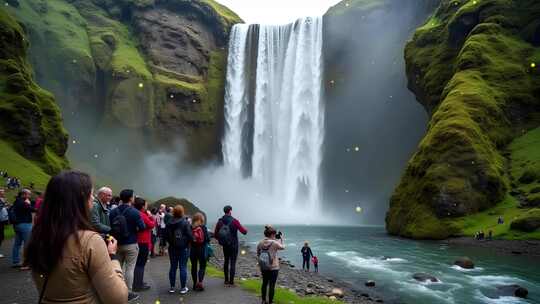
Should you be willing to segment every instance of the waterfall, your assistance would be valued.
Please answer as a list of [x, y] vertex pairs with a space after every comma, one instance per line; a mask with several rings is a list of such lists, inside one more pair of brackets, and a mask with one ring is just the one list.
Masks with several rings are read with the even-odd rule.
[[259, 181], [266, 186], [268, 192], [288, 206], [306, 206], [317, 207], [320, 199], [320, 182], [319, 171], [322, 158], [322, 146], [324, 135], [324, 105], [322, 99], [322, 17], [306, 17], [287, 25], [235, 25], [232, 30], [230, 39], [225, 100], [225, 132], [222, 144], [224, 165], [244, 173], [244, 175]]

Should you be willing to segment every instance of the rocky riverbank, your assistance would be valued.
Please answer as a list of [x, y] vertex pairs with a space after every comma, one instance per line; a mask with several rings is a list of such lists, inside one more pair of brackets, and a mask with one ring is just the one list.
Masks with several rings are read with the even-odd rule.
[[[374, 285], [370, 287], [364, 286], [352, 286], [346, 282], [314, 272], [305, 272], [283, 258], [277, 284], [279, 287], [287, 289], [301, 296], [318, 296], [338, 299], [345, 303], [371, 304], [374, 303], [384, 303], [383, 297], [380, 291], [378, 291], [375, 282], [366, 283], [366, 285]], [[237, 265], [237, 277], [239, 280], [246, 279], [260, 279], [260, 272], [257, 265], [257, 260], [252, 248], [242, 244], [238, 258]], [[214, 243], [215, 258], [211, 258], [211, 263], [215, 266], [221, 269], [223, 262], [223, 257], [221, 247]]]
[[441, 242], [449, 245], [450, 246], [466, 246], [468, 247], [472, 246], [477, 247], [488, 248], [492, 249], [496, 252], [502, 254], [522, 255], [527, 256], [533, 256], [537, 257], [540, 256], [540, 240], [476, 240], [472, 238], [468, 237], [461, 237], [459, 238], [454, 238], [446, 240]]

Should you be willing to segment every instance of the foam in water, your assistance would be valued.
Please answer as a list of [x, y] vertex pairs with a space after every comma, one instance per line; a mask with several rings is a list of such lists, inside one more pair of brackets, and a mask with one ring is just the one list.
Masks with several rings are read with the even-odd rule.
[[[229, 52], [225, 102], [225, 115], [226, 127], [223, 142], [223, 154], [224, 164], [238, 170], [247, 167], [252, 169], [248, 175], [266, 185], [268, 193], [282, 201], [288, 206], [309, 206], [308, 210], [318, 210], [320, 196], [320, 186], [319, 173], [322, 156], [322, 147], [324, 135], [324, 105], [322, 99], [322, 17], [307, 17], [287, 25], [235, 25], [232, 30]], [[249, 31], [254, 28], [258, 29], [255, 75], [254, 96], [250, 97], [249, 91], [252, 85], [252, 79], [243, 73], [253, 58], [246, 56]], [[249, 158], [244, 158], [242, 150], [244, 146], [252, 147], [252, 152]], [[249, 125], [251, 112], [253, 124]]]
[[453, 265], [449, 267], [451, 268], [458, 271], [463, 272], [480, 272], [484, 270], [482, 267], [476, 267], [472, 269], [463, 268], [457, 265]]
[[516, 297], [508, 296], [504, 296], [496, 298], [491, 298], [484, 295], [481, 291], [477, 290], [476, 290], [474, 295], [475, 299], [476, 299], [484, 303], [491, 304], [523, 304], [528, 303], [528, 302], [522, 299]]

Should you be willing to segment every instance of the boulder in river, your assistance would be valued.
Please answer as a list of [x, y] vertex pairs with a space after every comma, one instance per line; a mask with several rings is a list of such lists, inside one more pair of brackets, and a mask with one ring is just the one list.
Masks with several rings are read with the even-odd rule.
[[376, 285], [375, 281], [371, 280], [369, 280], [365, 282], [365, 286], [370, 287], [375, 287]]
[[458, 258], [453, 264], [461, 267], [465, 269], [474, 269], [474, 263], [470, 258], [466, 257], [460, 257], [462, 258]]
[[513, 296], [521, 298], [527, 298], [528, 294], [528, 290], [525, 288], [521, 286], [516, 284], [511, 284], [513, 285], [508, 285], [498, 286], [497, 288], [499, 297], [500, 296]]
[[333, 296], [334, 296], [338, 298], [342, 298], [344, 297], [344, 293], [342, 289], [338, 288], [333, 288], [330, 293], [332, 297]]
[[418, 281], [423, 282], [439, 282], [439, 280], [435, 277], [429, 274], [425, 273], [415, 273], [414, 275], [413, 273], [413, 278]]

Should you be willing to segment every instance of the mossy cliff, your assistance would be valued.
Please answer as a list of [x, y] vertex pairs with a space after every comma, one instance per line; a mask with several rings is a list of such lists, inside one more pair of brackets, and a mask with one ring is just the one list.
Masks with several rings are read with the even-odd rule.
[[68, 128], [76, 140], [94, 133], [108, 133], [111, 127], [128, 129], [131, 134], [137, 134], [135, 141], [144, 142], [149, 146], [167, 146], [180, 137], [186, 139], [189, 157], [193, 159], [204, 159], [212, 156], [219, 148], [219, 115], [223, 100], [225, 59], [228, 34], [232, 25], [241, 21], [237, 15], [212, 0], [189, 1], [185, 0], [121, 0], [11, 0], [9, 11], [29, 30], [31, 45], [30, 54], [35, 67], [38, 82], [55, 94], [63, 111]]
[[[515, 139], [540, 125], [540, 2], [533, 0], [442, 0], [436, 11], [422, 27], [418, 28], [405, 50], [409, 86], [431, 117], [426, 135], [419, 145], [391, 199], [386, 221], [388, 233], [407, 237], [440, 239], [465, 233], [463, 224], [468, 216], [508, 203], [507, 195], [510, 191], [519, 201], [522, 191], [511, 191], [521, 187], [519, 177], [510, 169], [517, 165], [513, 160], [520, 152], [508, 145]], [[497, 212], [490, 212], [492, 221], [496, 221]]]
[[[52, 94], [39, 87], [34, 81], [31, 68], [27, 60], [27, 52], [29, 44], [24, 28], [2, 8], [0, 8], [0, 131], [2, 148], [5, 157], [0, 160], [0, 169], [19, 168], [8, 162], [15, 158], [26, 164], [21, 167], [27, 166], [32, 167], [28, 173], [42, 170], [49, 174], [53, 174], [67, 167], [68, 163], [65, 157], [68, 136], [62, 124], [62, 118], [58, 107]], [[8, 172], [16, 176], [23, 176], [25, 172]], [[22, 181], [26, 184], [30, 182], [26, 176]], [[16, 155], [16, 153], [20, 154], [23, 158]], [[41, 170], [36, 168], [37, 163]], [[46, 175], [40, 171], [40, 175]]]

